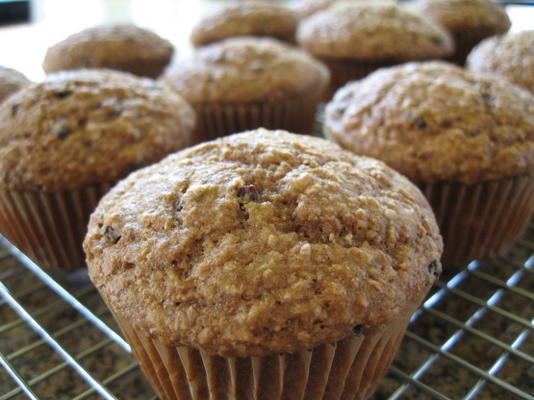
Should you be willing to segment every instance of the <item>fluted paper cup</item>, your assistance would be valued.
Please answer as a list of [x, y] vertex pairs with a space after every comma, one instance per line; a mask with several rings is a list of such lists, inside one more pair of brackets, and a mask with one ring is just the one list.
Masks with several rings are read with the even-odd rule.
[[263, 356], [243, 357], [234, 358], [209, 355], [202, 351], [184, 346], [172, 347], [138, 329], [115, 314], [116, 319], [133, 350], [145, 375], [161, 400], [231, 400], [330, 400], [339, 399], [362, 400], [370, 397], [390, 365], [403, 337], [410, 317], [422, 300], [421, 296], [402, 311], [398, 317], [388, 323], [372, 327], [355, 327], [353, 334], [334, 343], [323, 344], [314, 348], [288, 353], [276, 353]]
[[112, 183], [103, 183], [90, 185], [74, 190], [54, 192], [12, 190], [8, 188], [0, 188], [0, 232], [13, 244], [43, 268], [73, 269], [85, 267], [85, 256], [82, 248], [82, 244], [90, 214], [92, 213], [101, 197], [110, 189]]
[[501, 255], [506, 252], [523, 233], [534, 211], [534, 175], [525, 175], [521, 176], [469, 185], [458, 183], [418, 184], [420, 188], [427, 198], [434, 211], [442, 235], [444, 239], [444, 252], [442, 258], [443, 266], [459, 266], [475, 259], [483, 259]]

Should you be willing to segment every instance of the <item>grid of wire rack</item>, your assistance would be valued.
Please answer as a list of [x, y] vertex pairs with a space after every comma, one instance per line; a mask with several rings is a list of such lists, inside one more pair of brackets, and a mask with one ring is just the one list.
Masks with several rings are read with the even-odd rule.
[[[435, 286], [424, 304], [413, 316], [406, 336], [388, 374], [373, 399], [534, 399], [534, 320], [534, 223], [530, 224], [525, 235], [506, 256], [487, 262], [473, 262], [461, 270], [445, 272]], [[155, 399], [114, 322], [83, 270], [68, 274], [52, 276], [45, 272], [0, 236], [0, 365], [0, 400], [17, 399]]]

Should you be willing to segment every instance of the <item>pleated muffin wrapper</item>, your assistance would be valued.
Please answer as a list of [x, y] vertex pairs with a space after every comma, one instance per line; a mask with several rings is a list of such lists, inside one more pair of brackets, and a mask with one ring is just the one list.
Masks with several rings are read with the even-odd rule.
[[90, 215], [96, 207], [101, 197], [112, 187], [113, 183], [101, 183], [89, 185], [73, 190], [53, 192], [46, 192], [38, 190], [30, 191], [23, 191], [0, 187], [0, 232], [13, 244], [44, 269], [57, 269], [70, 270], [85, 267], [85, 256], [83, 252], [82, 245]]
[[469, 185], [458, 183], [418, 184], [420, 188], [427, 198], [434, 212], [444, 240], [444, 252], [442, 258], [443, 265], [455, 267], [462, 266], [475, 259], [485, 259], [500, 255], [506, 252], [522, 234], [527, 226], [534, 211], [534, 173], [526, 175]]
[[326, 64], [330, 71], [331, 80], [329, 89], [326, 91], [324, 99], [326, 101], [330, 100], [338, 89], [342, 87], [350, 81], [362, 79], [373, 72], [381, 68], [390, 67], [402, 63], [402, 61], [395, 61], [391, 60], [387, 61], [380, 61], [374, 62], [345, 59], [327, 58], [320, 58], [321, 61]]
[[315, 87], [310, 89], [307, 93], [274, 103], [224, 104], [219, 105], [199, 104], [194, 105], [198, 118], [198, 130], [201, 141], [207, 141], [231, 134], [259, 128], [280, 129], [295, 133], [309, 134], [313, 132], [315, 121], [315, 114], [327, 88], [326, 84], [319, 84]]
[[370, 397], [390, 365], [404, 335], [410, 317], [422, 300], [427, 290], [407, 306], [396, 318], [385, 324], [372, 327], [355, 327], [352, 334], [334, 343], [323, 344], [314, 348], [288, 353], [276, 353], [263, 356], [241, 357], [230, 357], [214, 356], [193, 348], [182, 346], [172, 347], [138, 329], [128, 322], [114, 314], [146, 377], [161, 400], [337, 400], [362, 400]]

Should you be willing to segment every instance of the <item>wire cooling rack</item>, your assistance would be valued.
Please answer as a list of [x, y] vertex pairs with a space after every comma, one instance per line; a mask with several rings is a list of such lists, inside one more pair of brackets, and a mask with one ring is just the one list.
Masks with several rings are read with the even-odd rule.
[[[374, 396], [375, 400], [390, 399], [534, 399], [534, 338], [532, 334], [534, 313], [534, 224], [530, 224], [525, 235], [507, 255], [486, 263], [473, 262], [461, 270], [445, 272], [436, 284], [425, 303], [413, 316], [406, 336], [389, 372]], [[156, 399], [141, 373], [111, 316], [83, 271], [52, 277], [0, 236], [0, 365], [0, 400], [17, 399]]]

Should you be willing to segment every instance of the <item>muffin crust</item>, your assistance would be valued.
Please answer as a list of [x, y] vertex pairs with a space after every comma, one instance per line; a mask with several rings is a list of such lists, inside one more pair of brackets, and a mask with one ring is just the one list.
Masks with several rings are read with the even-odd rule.
[[300, 45], [315, 56], [321, 57], [350, 59], [363, 61], [392, 60], [399, 61], [438, 58], [451, 54], [453, 47], [451, 39], [445, 31], [437, 26], [426, 22], [422, 17], [403, 8], [393, 3], [383, 2], [374, 3], [368, 2], [361, 3], [341, 3], [321, 12], [315, 14], [301, 23], [298, 28], [297, 39]]
[[529, 30], [486, 39], [474, 49], [468, 58], [468, 68], [474, 72], [491, 74], [505, 79], [529, 91], [534, 94], [534, 30]]
[[172, 155], [157, 164], [135, 172], [108, 193], [92, 216], [84, 245], [92, 279], [104, 298], [122, 318], [169, 345], [186, 345], [224, 356], [245, 356], [308, 348], [348, 336], [353, 327], [381, 324], [394, 318], [412, 300], [426, 291], [440, 269], [441, 240], [434, 217], [423, 195], [405, 178], [378, 161], [354, 155], [322, 139], [259, 129], [197, 146]]
[[155, 77], [159, 76], [172, 57], [173, 49], [171, 43], [149, 30], [132, 25], [104, 25], [88, 28], [72, 35], [48, 49], [43, 64], [43, 68], [46, 73], [83, 68], [107, 68], [121, 70], [143, 76]]
[[194, 46], [198, 47], [230, 37], [237, 36], [267, 36], [290, 42], [294, 41], [295, 32], [297, 23], [296, 13], [292, 10], [283, 6], [265, 2], [256, 1], [252, 1], [229, 6], [213, 14], [202, 19], [193, 29], [191, 36], [191, 40]]
[[10, 95], [18, 90], [27, 85], [31, 82], [20, 72], [10, 68], [0, 66], [0, 103], [6, 99]]
[[94, 70], [79, 70], [51, 74], [42, 82], [28, 86], [6, 100], [0, 107], [0, 184], [13, 189], [26, 190], [40, 189], [46, 191], [66, 190], [92, 183], [113, 181], [135, 168], [157, 161], [167, 154], [184, 147], [190, 143], [195, 117], [191, 107], [178, 95], [155, 81], [116, 71]]
[[311, 57], [303, 51], [270, 38], [248, 38], [231, 38], [198, 49], [189, 61], [179, 64], [165, 75], [164, 81], [193, 104], [210, 103], [226, 104], [264, 102], [274, 102], [307, 92], [312, 88], [328, 84], [329, 72], [325, 66]]
[[411, 63], [377, 71], [362, 81], [350, 83], [338, 91], [333, 101], [326, 108], [325, 133], [344, 147], [360, 154], [377, 157], [416, 182], [432, 183], [440, 181], [459, 182], [469, 184], [509, 177], [531, 172], [534, 166], [534, 97], [527, 92], [505, 81], [480, 76], [443, 62]]

